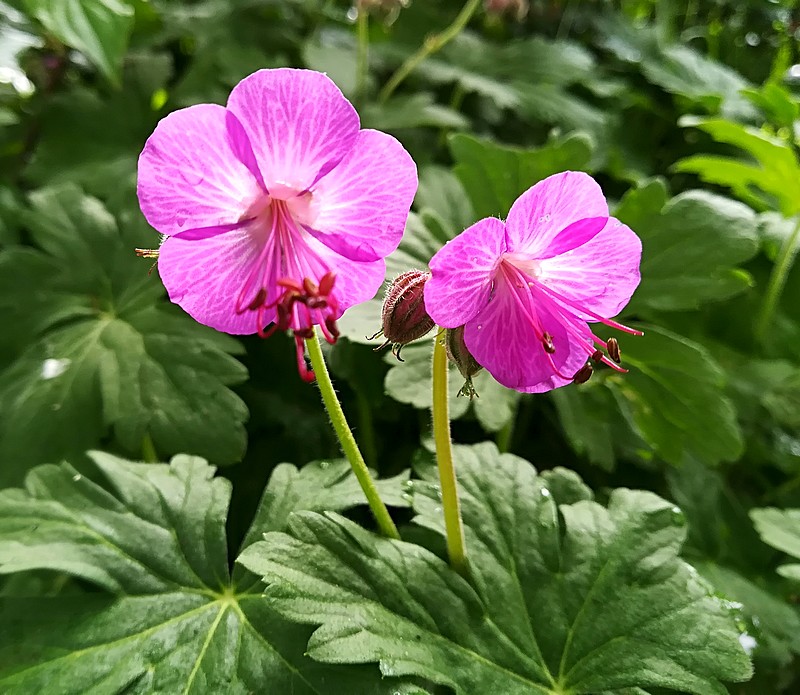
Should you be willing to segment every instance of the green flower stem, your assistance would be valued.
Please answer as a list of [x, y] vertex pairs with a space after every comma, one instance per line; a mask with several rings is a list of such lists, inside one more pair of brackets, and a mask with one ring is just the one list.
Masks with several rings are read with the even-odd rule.
[[463, 30], [480, 4], [482, 0], [468, 0], [463, 7], [451, 25], [439, 33], [427, 37], [421, 47], [416, 52], [409, 56], [390, 78], [379, 93], [378, 102], [382, 103], [386, 102], [396, 89], [418, 65], [431, 55], [440, 50]]
[[784, 242], [777, 257], [757, 319], [755, 329], [755, 334], [758, 341], [763, 343], [770, 327], [784, 286], [800, 241], [800, 215], [792, 232]]
[[434, 340], [432, 378], [432, 410], [433, 430], [441, 491], [441, 497], [445, 523], [447, 548], [451, 566], [465, 577], [468, 568], [467, 563], [464, 532], [457, 489], [457, 483], [452, 453], [448, 407], [448, 365], [444, 343], [440, 338], [443, 331], [439, 330]]
[[380, 496], [346, 419], [332, 383], [323, 355], [316, 331], [314, 336], [306, 340], [309, 355], [318, 386], [326, 409], [342, 448], [364, 493], [381, 532], [388, 537], [400, 540], [400, 535], [387, 509]]
[[154, 463], [159, 461], [158, 455], [156, 451], [154, 443], [149, 432], [145, 432], [143, 438], [141, 447], [142, 449], [142, 461], [149, 463]]
[[357, 37], [358, 41], [357, 45], [356, 68], [356, 85], [355, 94], [357, 103], [362, 105], [365, 98], [368, 63], [369, 36], [368, 13], [366, 9], [362, 8], [358, 10], [357, 23]]

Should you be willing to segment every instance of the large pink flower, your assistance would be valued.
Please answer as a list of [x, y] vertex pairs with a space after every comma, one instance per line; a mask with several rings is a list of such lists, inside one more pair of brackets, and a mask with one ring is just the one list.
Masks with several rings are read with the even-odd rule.
[[426, 310], [436, 323], [449, 329], [465, 325], [464, 340], [473, 357], [503, 385], [524, 392], [542, 392], [586, 378], [591, 374], [588, 359], [621, 369], [597, 348], [607, 349], [612, 357], [618, 358], [615, 342], [610, 345], [593, 334], [586, 322], [598, 321], [635, 335], [641, 333], [610, 320], [626, 305], [640, 280], [641, 241], [629, 228], [610, 216], [601, 188], [590, 176], [577, 172], [565, 172], [547, 178], [526, 191], [513, 205], [505, 223], [492, 217], [479, 221], [447, 244], [430, 260], [431, 277], [424, 289]]
[[336, 321], [347, 308], [373, 297], [386, 275], [384, 259], [399, 243], [417, 184], [416, 168], [410, 156], [392, 136], [373, 130], [361, 130], [357, 112], [326, 75], [308, 70], [280, 69], [258, 71], [236, 85], [225, 107], [205, 103], [176, 111], [161, 120], [139, 157], [138, 194], [141, 208], [150, 225], [167, 237], [159, 249], [158, 269], [170, 298], [201, 323], [227, 333], [268, 335], [275, 330], [294, 331], [301, 375], [310, 380], [303, 357], [304, 341], [317, 324], [331, 343], [337, 338]]

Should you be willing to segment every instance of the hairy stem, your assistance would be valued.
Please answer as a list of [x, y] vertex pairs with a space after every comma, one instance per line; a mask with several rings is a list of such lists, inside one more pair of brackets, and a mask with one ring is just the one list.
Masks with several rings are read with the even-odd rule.
[[387, 537], [399, 539], [400, 535], [387, 509], [380, 496], [346, 419], [332, 383], [323, 355], [316, 331], [314, 336], [306, 340], [309, 355], [318, 386], [326, 409], [341, 446], [366, 497], [381, 532]]
[[440, 483], [442, 505], [445, 523], [447, 548], [451, 566], [462, 575], [467, 576], [467, 563], [464, 531], [462, 522], [455, 470], [453, 461], [448, 408], [448, 370], [447, 357], [444, 344], [441, 338], [443, 331], [439, 331], [434, 340], [432, 376], [432, 410], [433, 430]]
[[431, 55], [440, 50], [463, 30], [480, 4], [481, 0], [468, 0], [462, 8], [455, 20], [445, 29], [439, 33], [427, 37], [420, 48], [406, 59], [386, 83], [380, 92], [378, 98], [379, 103], [385, 103], [398, 87], [418, 65]]
[[798, 242], [800, 242], [800, 215], [793, 229], [782, 245], [771, 274], [762, 304], [758, 314], [755, 329], [755, 334], [758, 341], [762, 343], [766, 338], [774, 316], [780, 297], [797, 250]]

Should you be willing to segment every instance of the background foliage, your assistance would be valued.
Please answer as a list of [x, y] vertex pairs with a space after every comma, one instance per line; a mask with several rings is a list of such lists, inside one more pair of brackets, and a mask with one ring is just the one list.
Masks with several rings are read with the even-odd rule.
[[[375, 11], [369, 22], [369, 68], [360, 76], [355, 12], [348, 3], [328, 0], [4, 0], [0, 5], [0, 493], [1, 692], [267, 692], [332, 693], [510, 692], [539, 693], [605, 692], [792, 693], [800, 687], [800, 272], [793, 265], [800, 235], [800, 22], [794, 0], [586, 1], [533, 0], [524, 20], [478, 9], [465, 31], [427, 60], [390, 96], [381, 91], [390, 75], [430, 34], [451, 24], [462, 4], [417, 0], [399, 11]], [[135, 195], [136, 158], [152, 128], [168, 111], [199, 102], [224, 102], [233, 85], [258, 68], [286, 65], [325, 70], [359, 109], [364, 126], [388, 130], [402, 141], [420, 168], [420, 187], [401, 248], [388, 259], [389, 276], [425, 264], [442, 243], [482, 216], [505, 216], [514, 199], [534, 182], [563, 169], [587, 170], [600, 181], [617, 215], [643, 238], [642, 284], [622, 318], [646, 332], [621, 344], [629, 375], [599, 372], [585, 385], [524, 398], [479, 375], [475, 401], [452, 397], [452, 410], [475, 578], [472, 586], [446, 568], [430, 464], [430, 343], [407, 346], [401, 364], [364, 340], [379, 328], [380, 298], [349, 311], [329, 358], [349, 421], [403, 528], [404, 543], [375, 537], [355, 482], [342, 462], [315, 389], [302, 384], [291, 367], [293, 350], [284, 336], [234, 338], [203, 328], [166, 300], [158, 275], [132, 249], [158, 246], [158, 235], [141, 219]]]

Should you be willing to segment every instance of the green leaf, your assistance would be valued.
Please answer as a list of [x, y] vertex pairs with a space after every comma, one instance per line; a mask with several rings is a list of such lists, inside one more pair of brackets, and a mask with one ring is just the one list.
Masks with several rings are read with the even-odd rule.
[[122, 61], [125, 54], [134, 18], [133, 8], [121, 0], [24, 0], [25, 7], [46, 29], [66, 44], [84, 53], [112, 83], [119, 84]]
[[104, 96], [84, 87], [77, 87], [52, 96], [47, 102], [40, 117], [40, 133], [32, 159], [25, 171], [26, 177], [38, 185], [62, 183], [78, 183], [90, 193], [106, 199], [129, 193], [135, 184], [137, 157], [159, 118], [159, 113], [151, 107], [152, 94], [164, 87], [171, 74], [171, 57], [157, 53], [131, 56], [126, 65], [125, 89]]
[[362, 110], [362, 126], [387, 131], [395, 131], [408, 128], [429, 127], [462, 129], [468, 127], [469, 122], [462, 114], [455, 110], [435, 103], [434, 99], [430, 94], [418, 92], [412, 95], [405, 95], [395, 96], [383, 104], [373, 103], [366, 104]]
[[245, 448], [246, 405], [227, 387], [246, 380], [247, 370], [230, 354], [242, 351], [234, 339], [198, 325], [176, 307], [159, 302], [164, 290], [156, 277], [147, 275], [148, 264], [133, 253], [137, 238], [133, 224], [120, 231], [114, 219], [97, 200], [86, 196], [75, 186], [36, 190], [24, 219], [40, 250], [14, 248], [0, 254], [0, 319], [16, 324], [20, 353], [0, 378], [0, 458], [3, 462], [2, 478], [17, 482], [29, 466], [81, 452], [95, 445], [110, 428], [121, 446], [133, 454], [140, 452], [144, 437], [149, 436], [160, 453], [184, 451], [201, 454], [220, 464], [239, 460]]
[[670, 45], [657, 54], [647, 56], [641, 63], [642, 71], [647, 78], [667, 91], [685, 96], [695, 101], [710, 111], [721, 110], [725, 115], [746, 120], [756, 115], [752, 105], [741, 95], [741, 91], [751, 84], [735, 71], [727, 66], [688, 47], [680, 45]]
[[526, 149], [504, 146], [464, 134], [450, 136], [448, 141], [452, 155], [456, 162], [454, 170], [467, 192], [477, 218], [490, 216], [505, 217], [516, 198], [535, 183], [555, 173], [568, 169], [585, 171], [590, 160], [593, 146], [592, 140], [586, 134], [574, 134], [538, 148]]
[[[471, 400], [458, 394], [464, 384], [464, 379], [452, 363], [449, 364], [450, 419], [458, 419], [466, 415], [472, 404], [476, 417], [487, 432], [495, 432], [503, 428], [515, 414], [519, 394], [498, 384], [484, 369], [473, 378], [473, 384], [478, 396]], [[430, 339], [405, 346], [401, 352], [402, 363], [389, 353], [384, 360], [391, 365], [384, 382], [386, 392], [389, 396], [399, 402], [411, 405], [418, 409], [429, 410], [432, 406], [431, 381], [432, 377], [431, 348]]]
[[673, 166], [676, 171], [696, 173], [704, 181], [729, 187], [740, 198], [760, 211], [768, 210], [777, 206], [785, 217], [790, 217], [800, 211], [800, 164], [790, 142], [771, 135], [762, 130], [723, 119], [703, 119], [684, 117], [680, 125], [696, 127], [710, 134], [715, 141], [734, 146], [743, 150], [749, 157], [745, 159], [714, 155], [697, 155], [680, 160]]
[[752, 258], [758, 251], [760, 244], [756, 217], [751, 209], [739, 202], [700, 190], [687, 191], [667, 201], [663, 183], [658, 178], [628, 192], [621, 202], [615, 214], [641, 236], [643, 248], [641, 268], [642, 281], [626, 311], [632, 314], [644, 308], [673, 311], [696, 308], [706, 302], [728, 298], [749, 288], [754, 283], [750, 274], [735, 266]]
[[659, 328], [645, 327], [645, 337], [628, 339], [624, 346], [624, 361], [631, 371], [627, 374], [609, 376], [605, 382], [615, 396], [620, 407], [638, 433], [663, 460], [676, 465], [681, 464], [687, 456], [693, 456], [708, 464], [734, 460], [741, 455], [743, 442], [733, 403], [721, 393], [725, 382], [724, 373], [705, 348], [678, 335]]
[[[3, 600], [0, 611], [5, 628], [0, 634], [0, 690], [9, 695], [51, 690], [55, 682], [59, 693], [114, 693], [123, 691], [179, 693], [261, 692], [329, 695], [332, 681], [348, 693], [393, 693], [391, 683], [380, 683], [368, 669], [332, 668], [311, 662], [302, 652], [310, 631], [282, 620], [259, 595], [230, 580], [225, 523], [231, 492], [230, 482], [213, 476], [215, 469], [199, 458], [177, 455], [169, 465], [133, 463], [106, 454], [94, 453], [93, 460], [109, 482], [112, 493], [87, 479], [68, 464], [40, 466], [27, 477], [26, 488], [0, 491], [0, 573], [38, 569], [65, 572], [96, 584], [114, 595]], [[313, 501], [318, 474], [293, 474], [293, 495], [287, 497], [282, 488], [288, 469], [270, 482], [248, 538], [254, 538], [264, 529], [280, 528], [287, 513], [306, 501], [316, 510], [320, 500]], [[331, 498], [331, 507], [350, 506], [348, 495]], [[331, 490], [353, 485], [350, 480], [332, 485]]]
[[790, 664], [794, 654], [800, 653], [800, 615], [790, 606], [774, 594], [760, 587], [737, 572], [725, 567], [711, 563], [701, 563], [697, 565], [698, 571], [712, 584], [720, 595], [727, 599], [741, 604], [742, 615], [748, 620], [747, 630], [756, 640], [754, 657], [765, 657], [782, 664]]
[[609, 420], [615, 410], [614, 401], [607, 389], [599, 387], [596, 379], [583, 388], [562, 388], [552, 391], [550, 396], [555, 404], [562, 427], [569, 442], [577, 453], [585, 456], [593, 463], [606, 470], [613, 470], [616, 460], [614, 448], [614, 435]]
[[[322, 662], [378, 662], [384, 675], [414, 674], [452, 688], [457, 694], [490, 692], [561, 695], [654, 686], [701, 694], [724, 694], [720, 680], [743, 680], [752, 673], [727, 608], [709, 592], [709, 586], [677, 556], [685, 533], [678, 510], [651, 493], [614, 490], [607, 508], [587, 500], [558, 508], [530, 465], [514, 456], [500, 455], [491, 443], [455, 450], [472, 581], [467, 582], [436, 556], [415, 544], [379, 538], [337, 515], [301, 513], [290, 518], [288, 533], [267, 534], [265, 541], [248, 547], [239, 561], [265, 578], [270, 605], [290, 619], [319, 626], [308, 644], [308, 655]], [[418, 522], [442, 533], [441, 503], [434, 485], [420, 482], [414, 486]]]
[[[750, 516], [762, 541], [770, 546], [790, 555], [794, 558], [800, 560], [800, 509], [761, 508], [750, 510]], [[800, 564], [785, 564], [778, 568], [778, 572], [784, 576], [796, 580], [800, 579]]]

